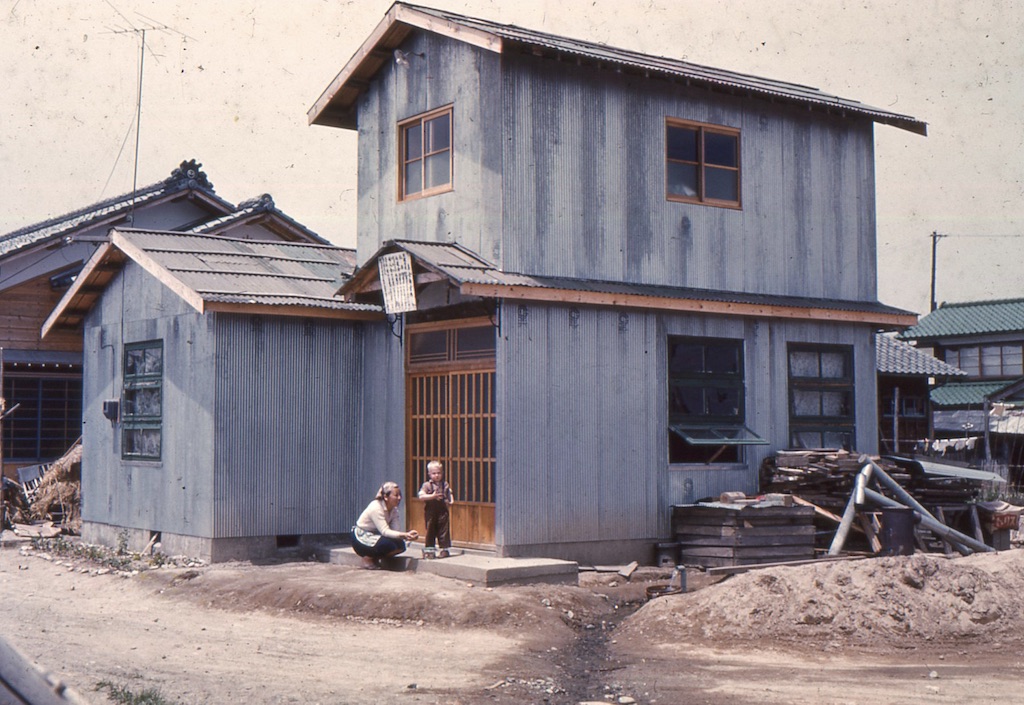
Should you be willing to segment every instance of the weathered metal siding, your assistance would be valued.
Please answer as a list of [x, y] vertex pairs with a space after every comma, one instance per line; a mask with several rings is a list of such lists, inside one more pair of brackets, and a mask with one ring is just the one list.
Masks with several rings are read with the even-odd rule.
[[[418, 31], [401, 47], [410, 54], [408, 68], [388, 61], [359, 102], [358, 171], [358, 262], [365, 262], [384, 241], [401, 238], [432, 242], [457, 242], [495, 262], [500, 258], [501, 147], [499, 58], [494, 53]], [[453, 104], [453, 191], [398, 203], [398, 122], [449, 104]]]
[[[762, 101], [706, 92], [658, 79], [647, 79], [576, 64], [516, 55], [504, 55], [502, 76], [504, 92], [504, 265], [507, 271], [763, 293], [862, 300], [876, 299], [873, 132], [870, 121], [842, 120]], [[741, 130], [742, 210], [669, 202], [665, 197], [665, 117], [736, 127]]]
[[[211, 531], [213, 446], [214, 370], [212, 331], [203, 317], [131, 261], [114, 280], [85, 322], [83, 442], [83, 520], [146, 530], [205, 536]], [[154, 462], [121, 460], [121, 424], [113, 424], [102, 416], [102, 400], [120, 398], [123, 387], [123, 344], [162, 339], [164, 347], [162, 460]]]
[[350, 512], [349, 527], [353, 524], [384, 481], [391, 480], [402, 484], [405, 476], [405, 409], [404, 363], [402, 342], [385, 323], [365, 325], [361, 397], [362, 433], [356, 456], [358, 470], [353, 487], [355, 497], [345, 504], [346, 511]]
[[[502, 310], [497, 379], [499, 404], [497, 543], [508, 546], [668, 537], [671, 506], [730, 491], [758, 492], [758, 469], [763, 458], [788, 444], [788, 395], [787, 348], [792, 341], [854, 346], [857, 451], [874, 453], [877, 445], [874, 426], [875, 385], [872, 331], [864, 326], [662, 313], [505, 302]], [[746, 423], [770, 445], [745, 447], [741, 463], [706, 465], [668, 465], [667, 337], [671, 335], [741, 339], [744, 343]]]
[[659, 345], [655, 314], [542, 305], [505, 303], [502, 312], [497, 379], [498, 423], [497, 504], [497, 543], [507, 545], [635, 539], [657, 536], [661, 441], [665, 436], [658, 405], [649, 393], [656, 385], [657, 371], [652, 363]]
[[352, 502], [358, 443], [363, 326], [354, 322], [276, 317], [216, 314], [216, 435], [213, 522], [213, 537], [234, 537], [337, 533], [349, 530], [350, 520], [342, 507]]

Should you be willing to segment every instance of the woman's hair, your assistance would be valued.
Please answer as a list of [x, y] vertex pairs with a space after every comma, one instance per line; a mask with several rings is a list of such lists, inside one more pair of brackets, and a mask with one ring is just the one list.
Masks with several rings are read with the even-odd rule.
[[399, 487], [397, 483], [392, 481], [388, 481], [383, 484], [378, 491], [375, 499], [383, 501], [385, 497], [392, 494]]

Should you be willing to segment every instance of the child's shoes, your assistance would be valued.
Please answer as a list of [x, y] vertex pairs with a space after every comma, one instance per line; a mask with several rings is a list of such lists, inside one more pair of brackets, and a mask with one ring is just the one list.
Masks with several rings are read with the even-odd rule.
[[445, 558], [449, 557], [449, 551], [446, 549], [442, 549], [438, 552], [437, 557], [440, 558]]
[[[436, 558], [434, 548], [424, 548], [422, 552], [422, 559], [427, 560]], [[441, 553], [446, 555], [446, 552], [442, 551]]]

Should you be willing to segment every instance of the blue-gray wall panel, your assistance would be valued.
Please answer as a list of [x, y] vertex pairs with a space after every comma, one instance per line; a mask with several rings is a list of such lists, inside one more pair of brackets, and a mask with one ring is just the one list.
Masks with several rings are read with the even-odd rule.
[[[83, 520], [141, 529], [205, 536], [211, 531], [213, 440], [213, 339], [206, 320], [134, 263], [128, 263], [124, 271], [114, 280], [86, 320], [83, 383]], [[162, 457], [158, 462], [121, 461], [121, 426], [102, 417], [102, 400], [120, 398], [123, 384], [123, 344], [160, 339], [164, 344], [164, 370], [162, 404], [163, 424]]]
[[214, 536], [224, 537], [336, 533], [348, 530], [351, 524], [340, 506], [351, 499], [359, 425], [360, 375], [362, 364], [362, 324], [352, 322], [294, 318], [217, 314], [217, 377]]
[[[773, 321], [740, 318], [505, 302], [502, 314], [497, 373], [498, 403], [498, 465], [497, 542], [503, 546], [655, 538], [668, 536], [670, 506], [734, 490], [757, 493], [759, 464], [768, 455], [789, 445], [787, 350], [790, 342], [847, 345], [854, 347], [857, 450], [875, 453], [874, 405], [876, 393], [871, 329], [848, 324]], [[667, 337], [671, 335], [742, 339], [744, 347], [746, 423], [770, 445], [746, 447], [741, 463], [706, 465], [668, 465]]]

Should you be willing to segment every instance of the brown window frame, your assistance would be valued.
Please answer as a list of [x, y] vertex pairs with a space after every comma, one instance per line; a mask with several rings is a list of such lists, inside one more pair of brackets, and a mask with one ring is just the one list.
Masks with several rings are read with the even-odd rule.
[[[666, 199], [673, 202], [690, 203], [736, 209], [742, 209], [742, 188], [741, 131], [737, 128], [673, 118], [666, 118], [665, 127], [665, 189]], [[706, 134], [722, 135], [734, 138], [736, 143], [736, 166], [708, 163], [705, 157]], [[706, 195], [706, 172], [709, 167], [713, 169], [727, 170], [736, 173], [736, 200], [714, 198]], [[696, 161], [669, 158], [669, 131], [674, 128], [697, 131], [697, 150]], [[669, 165], [674, 164], [688, 164], [696, 167], [698, 193], [693, 196], [669, 192]]]
[[[398, 152], [397, 156], [398, 172], [398, 202], [406, 202], [454, 190], [454, 129], [453, 106], [448, 105], [401, 121], [398, 125]], [[446, 150], [448, 154], [448, 179], [446, 183], [423, 189], [408, 195], [405, 190], [407, 170], [411, 164], [417, 163], [421, 165], [421, 183], [423, 185], [426, 174], [425, 164], [428, 157], [444, 153]], [[447, 114], [449, 127], [448, 144], [446, 149], [427, 152], [422, 137], [424, 124]], [[406, 142], [409, 129], [416, 126], [421, 127], [421, 155], [413, 159], [406, 159]]]

